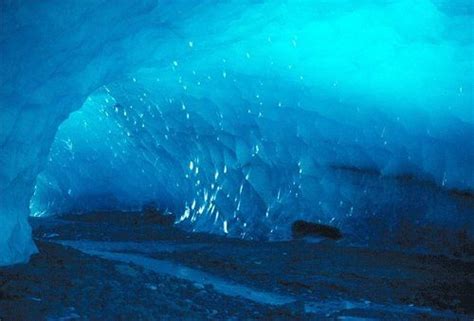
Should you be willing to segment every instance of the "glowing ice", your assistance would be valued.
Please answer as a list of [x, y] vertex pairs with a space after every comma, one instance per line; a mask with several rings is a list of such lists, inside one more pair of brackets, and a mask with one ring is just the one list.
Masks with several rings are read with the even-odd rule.
[[[0, 184], [0, 265], [25, 261], [35, 249], [27, 221], [28, 204], [37, 184], [32, 211], [49, 213], [93, 207], [137, 207], [150, 198], [180, 214], [196, 199], [195, 210], [188, 209], [183, 223], [195, 229], [222, 233], [225, 220], [230, 235], [252, 237], [284, 237], [287, 221], [302, 218], [332, 223], [356, 235], [362, 242], [384, 238], [392, 240], [423, 225], [434, 229], [423, 231], [423, 238], [434, 240], [440, 228], [472, 238], [474, 232], [471, 202], [458, 200], [474, 190], [473, 164], [474, 151], [472, 1], [395, 1], [374, 3], [339, 0], [335, 3], [257, 3], [253, 1], [215, 5], [191, 6], [189, 2], [171, 3], [164, 6], [144, 1], [113, 3], [98, 0], [88, 7], [82, 3], [6, 2], [1, 5]], [[59, 124], [84, 103], [83, 110], [64, 123], [49, 151]], [[188, 168], [190, 159], [195, 160], [192, 176]], [[211, 194], [204, 202], [204, 190]]]

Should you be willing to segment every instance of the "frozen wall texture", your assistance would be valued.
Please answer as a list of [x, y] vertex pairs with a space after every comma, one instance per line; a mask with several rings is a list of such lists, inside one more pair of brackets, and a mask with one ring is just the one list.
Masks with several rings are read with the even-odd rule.
[[[301, 218], [337, 225], [359, 242], [457, 250], [473, 240], [474, 145], [472, 4], [467, 1], [346, 1], [200, 3], [143, 1], [110, 3], [98, 1], [14, 1], [2, 3], [0, 38], [1, 53], [0, 148], [0, 264], [23, 262], [35, 251], [27, 222], [28, 206], [40, 171], [31, 205], [35, 215], [106, 208], [134, 208], [151, 201], [178, 214], [178, 223], [191, 229], [230, 234], [234, 236], [277, 239], [287, 237], [289, 223]], [[56, 131], [70, 112], [80, 108]]]

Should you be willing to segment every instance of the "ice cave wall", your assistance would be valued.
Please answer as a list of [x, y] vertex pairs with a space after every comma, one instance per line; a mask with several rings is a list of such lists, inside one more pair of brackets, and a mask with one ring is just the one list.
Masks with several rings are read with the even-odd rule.
[[[349, 107], [344, 103], [316, 97], [302, 90], [298, 84], [286, 84], [285, 88], [274, 88], [280, 81], [251, 78], [230, 72], [208, 74], [197, 87], [194, 73], [172, 71], [169, 79], [142, 74], [118, 85], [108, 85], [89, 97], [82, 108], [61, 125], [52, 148], [46, 169], [39, 177], [32, 203], [33, 216], [103, 209], [119, 209], [138, 208], [151, 201], [177, 215], [177, 223], [186, 228], [202, 231], [227, 234], [236, 237], [264, 239], [283, 239], [290, 236], [291, 223], [297, 219], [316, 221], [342, 228], [347, 239], [359, 244], [424, 249], [432, 251], [457, 250], [472, 241], [474, 227], [472, 217], [473, 205], [472, 198], [446, 185], [447, 176], [436, 184], [439, 167], [432, 167], [432, 159], [441, 157], [447, 148], [452, 155], [459, 146], [455, 140], [447, 144], [418, 134], [419, 127], [390, 119], [384, 112], [363, 106], [354, 116], [342, 117]], [[208, 92], [207, 88], [219, 88], [222, 93]], [[458, 164], [470, 159], [459, 157]]]
[[[342, 0], [335, 2], [268, 3], [158, 2], [154, 1], [110, 3], [103, 1], [68, 2], [52, 1], [2, 2], [0, 35], [2, 56], [1, 64], [0, 199], [1, 234], [0, 239], [0, 265], [25, 261], [34, 250], [27, 221], [28, 207], [37, 175], [44, 165], [57, 128], [72, 110], [78, 109], [88, 96], [103, 85], [122, 83], [135, 79], [149, 92], [161, 86], [150, 86], [159, 79], [180, 85], [173, 88], [174, 100], [205, 99], [224, 109], [232, 102], [245, 110], [245, 101], [257, 112], [260, 104], [289, 107], [297, 114], [304, 110], [315, 112], [324, 119], [347, 124], [348, 131], [341, 133], [334, 127], [308, 127], [303, 137], [311, 137], [311, 131], [318, 131], [318, 138], [329, 137], [329, 142], [338, 142], [337, 135], [349, 142], [354, 124], [358, 133], [369, 130], [370, 134], [358, 136], [371, 140], [352, 141], [350, 146], [363, 151], [369, 150], [374, 167], [387, 174], [415, 174], [447, 189], [472, 190], [472, 98], [472, 8], [468, 1], [459, 3], [436, 1], [351, 2]], [[353, 154], [344, 148], [344, 152], [327, 153], [342, 164], [359, 167], [366, 164], [352, 164]], [[285, 142], [285, 131], [269, 125], [269, 132], [280, 131], [283, 147], [292, 148], [292, 141]], [[386, 156], [387, 147], [379, 147], [386, 142], [392, 146], [394, 158]], [[395, 124], [386, 140], [383, 124]], [[301, 122], [305, 118], [294, 116], [294, 122]], [[207, 103], [192, 104], [206, 109]], [[357, 147], [374, 144], [375, 149]], [[122, 90], [134, 92], [132, 85]], [[130, 98], [123, 98], [125, 109]], [[271, 98], [274, 93], [279, 93], [278, 100]], [[267, 155], [266, 160], [271, 163], [273, 155]], [[247, 117], [239, 123], [244, 127]], [[422, 143], [423, 150], [415, 152]], [[293, 155], [291, 150], [282, 155]]]
[[124, 75], [149, 57], [150, 47], [147, 52], [144, 45], [170, 36], [172, 32], [165, 25], [180, 16], [176, 6], [165, 6], [154, 1], [124, 2], [119, 5], [113, 5], [107, 1], [2, 1], [0, 12], [1, 89], [0, 112], [1, 127], [0, 132], [0, 265], [26, 261], [36, 250], [31, 238], [31, 231], [27, 221], [29, 213], [29, 201], [33, 193], [36, 177], [45, 161], [58, 126], [72, 110], [79, 108], [86, 97], [98, 87]]

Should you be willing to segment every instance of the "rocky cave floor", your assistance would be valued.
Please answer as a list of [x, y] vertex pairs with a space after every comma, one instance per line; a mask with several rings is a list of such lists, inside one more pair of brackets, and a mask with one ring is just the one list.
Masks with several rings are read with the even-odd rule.
[[268, 320], [472, 320], [474, 315], [474, 262], [444, 257], [402, 253], [353, 247], [330, 241], [314, 243], [304, 241], [272, 242], [252, 242], [198, 233], [188, 233], [175, 228], [151, 223], [139, 215], [120, 213], [97, 213], [87, 215], [52, 218], [31, 218], [34, 234], [40, 253], [34, 256], [28, 264], [0, 268], [0, 320]]

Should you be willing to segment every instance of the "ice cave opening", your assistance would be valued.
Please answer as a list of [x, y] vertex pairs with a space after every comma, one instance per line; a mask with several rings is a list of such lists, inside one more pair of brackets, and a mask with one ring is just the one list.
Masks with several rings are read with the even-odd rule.
[[123, 1], [93, 0], [0, 0], [0, 320], [474, 320], [474, 2], [470, 0], [236, 0], [145, 0]]
[[211, 232], [240, 238], [277, 240], [289, 238], [292, 221], [305, 220], [338, 227], [353, 244], [468, 254], [474, 239], [473, 197], [474, 121], [473, 115], [472, 14], [469, 6], [452, 6], [449, 1], [416, 1], [365, 2], [339, 1], [337, 7], [326, 2], [294, 4], [251, 1], [243, 4], [136, 1], [113, 6], [101, 0], [90, 3], [2, 2], [1, 36], [0, 179], [0, 266], [25, 261], [35, 251], [27, 219], [29, 203], [33, 216], [105, 209], [135, 209], [151, 201], [176, 215], [176, 224], [187, 230]]
[[[340, 229], [350, 244], [466, 255], [471, 251], [473, 198], [471, 192], [462, 188], [463, 184], [470, 186], [469, 175], [462, 175], [462, 165], [469, 174], [469, 159], [462, 154], [454, 160], [459, 166], [455, 169], [434, 167], [432, 162], [449, 148], [457, 149], [460, 142], [452, 141], [449, 147], [428, 137], [418, 137], [419, 123], [412, 114], [402, 120], [372, 106], [359, 106], [352, 114], [350, 103], [315, 96], [294, 83], [247, 76], [229, 71], [197, 76], [195, 71], [177, 70], [176, 64], [171, 64], [168, 78], [149, 71], [131, 76], [123, 81], [103, 86], [88, 97], [82, 107], [61, 124], [53, 142], [45, 169], [38, 177], [30, 206], [32, 215], [39, 216], [96, 211], [116, 211], [139, 210], [151, 203], [162, 211], [174, 213], [177, 226], [188, 230], [215, 233], [239, 238], [263, 240], [290, 240], [292, 223], [301, 220], [320, 223]], [[455, 119], [442, 125], [457, 128], [463, 124]], [[428, 149], [419, 149], [420, 141], [432, 141]], [[202, 82], [193, 89], [192, 83]], [[220, 89], [211, 92], [207, 88]]]

